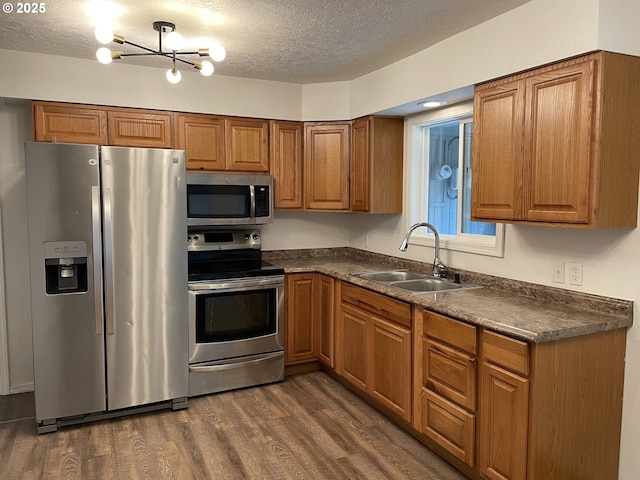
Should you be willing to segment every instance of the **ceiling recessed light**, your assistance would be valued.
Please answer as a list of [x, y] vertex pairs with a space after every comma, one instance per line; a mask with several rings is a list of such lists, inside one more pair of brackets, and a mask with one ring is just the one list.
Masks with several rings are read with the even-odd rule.
[[427, 101], [425, 102], [420, 102], [417, 104], [425, 108], [433, 108], [441, 106], [447, 103], [444, 101]]

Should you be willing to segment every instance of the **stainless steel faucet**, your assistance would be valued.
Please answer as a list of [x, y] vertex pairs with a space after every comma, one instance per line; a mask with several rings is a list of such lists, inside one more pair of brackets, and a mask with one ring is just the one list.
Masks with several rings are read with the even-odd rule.
[[433, 276], [439, 278], [445, 278], [448, 270], [447, 266], [440, 260], [440, 238], [437, 229], [432, 225], [426, 222], [421, 222], [413, 225], [409, 228], [399, 248], [403, 252], [407, 250], [410, 237], [414, 230], [420, 227], [426, 227], [433, 231], [435, 238], [435, 255], [433, 263]]

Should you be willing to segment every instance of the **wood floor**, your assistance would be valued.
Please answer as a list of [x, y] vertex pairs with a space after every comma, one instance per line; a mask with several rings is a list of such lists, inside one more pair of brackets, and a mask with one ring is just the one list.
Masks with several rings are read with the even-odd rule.
[[[249, 479], [418, 479], [459, 480], [465, 477], [334, 380], [320, 371], [287, 377], [286, 382], [189, 399], [189, 409], [175, 412], [166, 410], [63, 428], [54, 433], [37, 435], [34, 418], [0, 422], [0, 479]], [[13, 411], [16, 416], [34, 410], [25, 396], [24, 404]]]

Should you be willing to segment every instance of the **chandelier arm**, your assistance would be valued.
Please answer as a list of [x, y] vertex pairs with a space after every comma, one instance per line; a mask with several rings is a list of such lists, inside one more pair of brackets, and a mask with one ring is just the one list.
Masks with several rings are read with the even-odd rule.
[[133, 46], [152, 53], [157, 54], [164, 53], [160, 50], [156, 51], [138, 44], [128, 41], [125, 40], [123, 43], [128, 45], [132, 45]]

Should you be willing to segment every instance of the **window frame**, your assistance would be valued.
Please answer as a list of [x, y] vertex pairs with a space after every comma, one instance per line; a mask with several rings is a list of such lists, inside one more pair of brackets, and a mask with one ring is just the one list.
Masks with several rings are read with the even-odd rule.
[[[405, 168], [405, 191], [409, 193], [405, 198], [405, 232], [411, 225], [428, 220], [428, 208], [427, 204], [429, 183], [427, 180], [428, 170], [423, 163], [424, 149], [429, 147], [424, 140], [423, 127], [456, 121], [465, 122], [473, 120], [473, 101], [459, 104], [407, 117], [405, 121], [405, 136], [407, 140], [405, 145], [407, 162]], [[483, 235], [460, 233], [454, 236], [440, 234], [440, 248], [442, 249], [495, 257], [504, 257], [505, 224], [496, 223], [496, 233], [495, 237]], [[432, 232], [424, 227], [415, 231], [408, 242], [412, 245], [435, 247], [435, 238]], [[462, 214], [462, 194], [458, 201], [457, 230], [461, 232]], [[458, 185], [463, 185], [463, 168], [458, 168]], [[464, 142], [459, 142], [459, 148], [463, 150]]]

